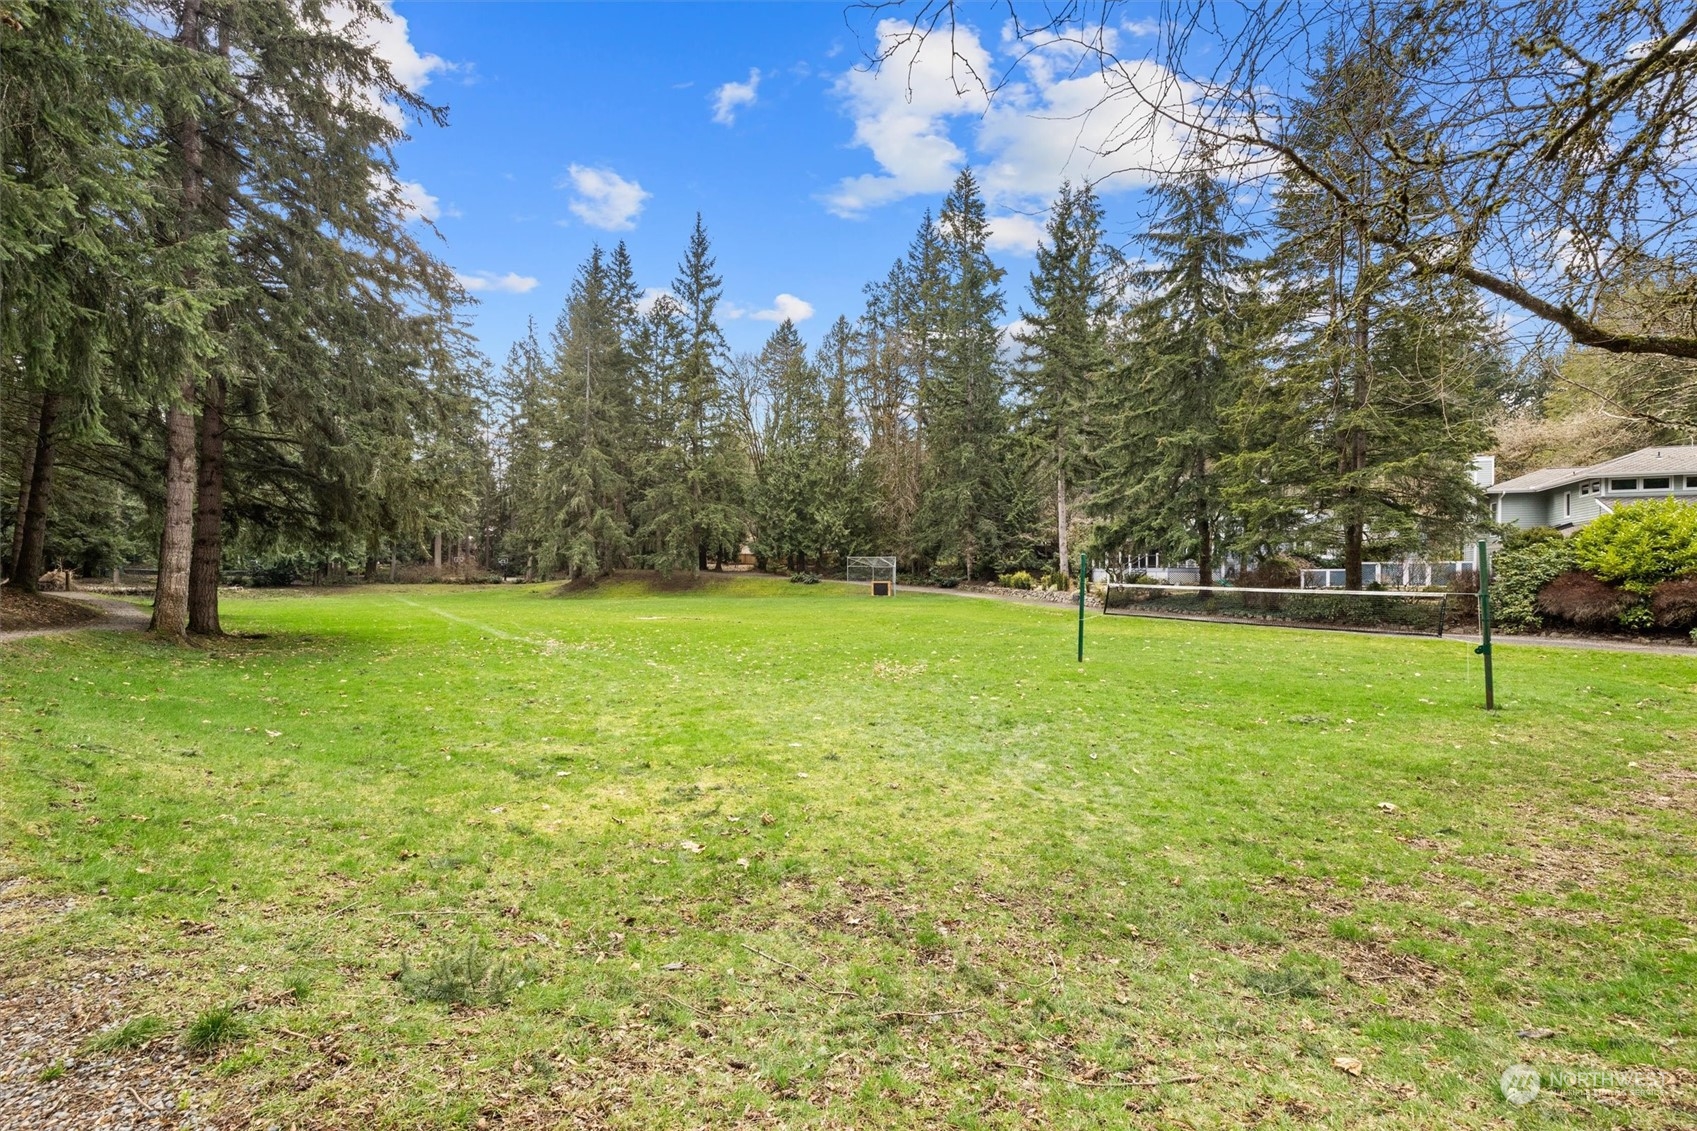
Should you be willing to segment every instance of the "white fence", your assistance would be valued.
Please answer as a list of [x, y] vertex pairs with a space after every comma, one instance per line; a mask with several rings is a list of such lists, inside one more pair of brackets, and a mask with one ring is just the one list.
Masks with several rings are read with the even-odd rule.
[[[1457, 573], [1472, 567], [1465, 561], [1432, 562], [1412, 560], [1403, 562], [1362, 562], [1362, 584], [1381, 586], [1388, 589], [1419, 589], [1449, 585]], [[1346, 571], [1342, 569], [1317, 569], [1302, 569], [1300, 584], [1303, 589], [1338, 589], [1346, 586]]]

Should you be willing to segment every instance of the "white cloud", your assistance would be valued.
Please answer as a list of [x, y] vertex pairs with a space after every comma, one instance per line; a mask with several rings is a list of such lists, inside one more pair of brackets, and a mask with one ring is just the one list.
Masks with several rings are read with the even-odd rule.
[[990, 217], [990, 233], [986, 243], [991, 250], [1005, 250], [1028, 254], [1034, 253], [1045, 234], [1045, 223], [1034, 216], [1018, 213]]
[[569, 210], [587, 225], [609, 231], [632, 229], [645, 201], [652, 196], [633, 180], [627, 180], [608, 168], [594, 168], [572, 164], [568, 170], [568, 176], [559, 183], [559, 187], [572, 187], [577, 197], [569, 203]]
[[520, 275], [512, 272], [497, 276], [487, 272], [477, 272], [472, 274], [458, 274], [457, 278], [461, 286], [472, 292], [493, 292], [515, 294], [525, 294], [535, 288], [540, 280], [534, 277]]
[[439, 218], [443, 213], [438, 197], [428, 192], [421, 183], [413, 181], [398, 181], [396, 186], [401, 200], [401, 210], [408, 219], [416, 218], [432, 222]]
[[713, 96], [714, 106], [713, 121], [729, 127], [734, 124], [737, 112], [742, 107], [755, 105], [757, 98], [757, 93], [761, 75], [759, 69], [751, 68], [746, 82], [727, 82], [716, 89]]
[[675, 296], [667, 288], [649, 287], [644, 289], [636, 304], [639, 313], [645, 316], [650, 313], [655, 305], [662, 297], [675, 300]]
[[432, 75], [439, 71], [452, 71], [454, 66], [438, 55], [419, 52], [410, 40], [410, 33], [407, 19], [394, 11], [392, 0], [381, 0], [380, 6], [387, 20], [368, 23], [366, 38], [376, 49], [377, 54], [387, 62], [397, 80], [413, 92], [418, 93], [428, 84]]
[[[834, 87], [855, 122], [853, 144], [869, 149], [883, 173], [846, 178], [824, 199], [828, 209], [839, 216], [857, 217], [870, 208], [916, 194], [945, 192], [967, 155], [949, 136], [948, 118], [983, 111], [963, 91], [968, 66], [986, 75], [990, 57], [972, 30], [960, 27], [952, 46], [948, 39], [932, 36], [911, 55], [901, 48], [878, 70], [855, 68], [843, 74]], [[908, 25], [894, 18], [878, 23], [880, 48], [894, 47]]]
[[814, 307], [809, 302], [787, 293], [780, 293], [774, 300], [772, 308], [754, 312], [749, 316], [753, 319], [778, 323], [788, 320], [794, 323], [799, 323], [812, 317], [815, 312]]
[[[353, 38], [371, 47], [376, 55], [386, 63], [397, 82], [417, 95], [426, 87], [435, 73], [459, 70], [455, 64], [433, 53], [420, 52], [410, 39], [408, 20], [394, 11], [392, 0], [379, 0], [376, 18], [367, 18], [344, 3], [330, 3], [323, 11], [323, 22], [338, 32], [352, 30]], [[374, 88], [365, 94], [397, 126], [402, 125], [404, 118], [401, 108], [389, 100], [382, 98]]]
[[[1102, 193], [1151, 184], [1159, 170], [1177, 167], [1183, 159], [1183, 134], [1161, 112], [1184, 111], [1196, 95], [1159, 64], [1133, 61], [1103, 71], [1095, 57], [1066, 42], [1004, 45], [1019, 52], [1017, 80], [1001, 87], [987, 105], [980, 79], [993, 80], [1013, 59], [992, 56], [971, 27], [958, 27], [952, 39], [934, 35], [918, 45], [901, 42], [909, 24], [889, 19], [879, 23], [880, 47], [891, 53], [880, 70], [853, 69], [841, 76], [834, 89], [854, 122], [854, 144], [868, 149], [881, 171], [846, 178], [823, 198], [829, 211], [853, 218], [876, 206], [910, 196], [945, 192], [961, 166], [972, 162], [988, 202], [1007, 211], [1038, 211], [1064, 180], [1096, 183]], [[998, 236], [1008, 248], [1034, 246], [1030, 227], [1009, 218]], [[1104, 48], [1112, 51], [1118, 34], [1112, 28], [1100, 31]]]

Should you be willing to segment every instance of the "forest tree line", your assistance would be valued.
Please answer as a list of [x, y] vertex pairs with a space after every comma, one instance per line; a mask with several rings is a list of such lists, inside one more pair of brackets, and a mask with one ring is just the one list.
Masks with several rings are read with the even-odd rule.
[[[705, 223], [698, 219], [667, 292], [647, 299], [623, 245], [590, 253], [551, 332], [533, 331], [493, 367], [470, 344], [454, 273], [421, 244], [391, 153], [405, 125], [442, 119], [394, 78], [361, 31], [384, 12], [366, 0], [330, 9], [282, 0], [14, 1], [3, 10], [0, 356], [1, 468], [9, 584], [26, 589], [60, 559], [93, 573], [123, 562], [156, 561], [155, 628], [166, 636], [218, 632], [217, 583], [232, 567], [294, 555], [382, 577], [378, 564], [458, 556], [504, 574], [583, 578], [625, 566], [696, 571], [751, 553], [767, 568], [822, 569], [854, 553], [894, 554], [916, 575], [982, 577], [1019, 568], [1070, 571], [1081, 549], [1252, 564], [1282, 552], [1339, 562], [1358, 585], [1362, 560], [1415, 553], [1446, 557], [1484, 515], [1468, 464], [1501, 434], [1513, 460], [1596, 458], [1680, 436], [1678, 420], [1607, 412], [1608, 405], [1674, 403], [1693, 386], [1690, 363], [1671, 356], [1517, 352], [1463, 274], [1417, 269], [1352, 201], [1394, 199], [1411, 212], [1439, 210], [1446, 185], [1362, 151], [1404, 152], [1423, 128], [1409, 89], [1390, 80], [1370, 44], [1329, 50], [1293, 107], [1287, 144], [1311, 175], [1274, 178], [1267, 208], [1246, 220], [1230, 165], [1192, 159], [1151, 189], [1141, 233], [1111, 230], [1089, 185], [1060, 187], [1029, 280], [1009, 280], [990, 254], [985, 201], [968, 169], [849, 316], [809, 343], [786, 322], [754, 353], [732, 354], [719, 325], [722, 288]], [[1648, 297], [1684, 294], [1678, 265], [1653, 263], [1615, 285], [1590, 319], [1630, 326]]]

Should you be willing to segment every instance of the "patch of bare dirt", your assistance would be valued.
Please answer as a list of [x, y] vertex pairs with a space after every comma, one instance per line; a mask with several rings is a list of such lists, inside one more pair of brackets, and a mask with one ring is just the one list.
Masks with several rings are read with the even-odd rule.
[[9, 631], [34, 630], [73, 627], [98, 621], [103, 618], [100, 610], [87, 604], [41, 593], [31, 593], [9, 587], [0, 587], [0, 630]]

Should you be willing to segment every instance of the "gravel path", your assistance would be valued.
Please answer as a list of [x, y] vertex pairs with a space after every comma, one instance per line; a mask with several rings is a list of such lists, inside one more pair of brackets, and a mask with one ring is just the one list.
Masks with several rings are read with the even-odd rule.
[[73, 592], [55, 592], [51, 596], [92, 606], [103, 613], [103, 619], [86, 623], [48, 628], [7, 630], [0, 632], [0, 643], [42, 636], [89, 630], [106, 631], [145, 631], [151, 619], [148, 611], [128, 602], [103, 595]]
[[162, 1033], [135, 1049], [101, 1053], [83, 1051], [88, 1038], [134, 1018], [126, 1003], [127, 988], [150, 977], [145, 965], [105, 968], [99, 956], [70, 956], [53, 963], [56, 973], [51, 979], [37, 975], [24, 941], [39, 921], [74, 909], [72, 900], [47, 900], [30, 894], [25, 881], [0, 882], [0, 1131], [216, 1131], [233, 1125], [197, 1111], [198, 1099], [209, 1091], [201, 1077], [202, 1065], [177, 1046], [174, 1033]]

